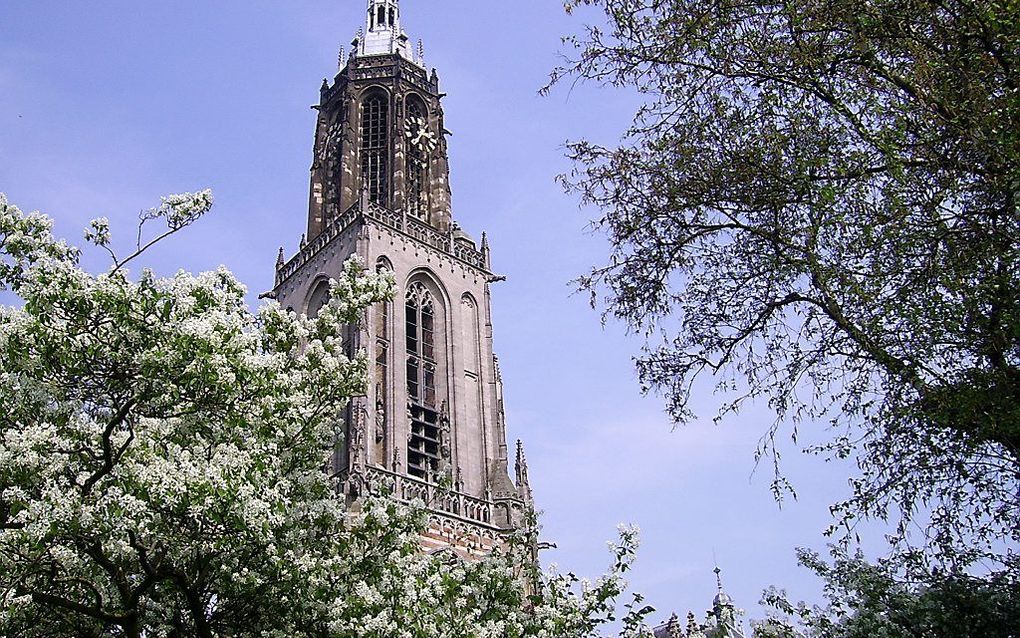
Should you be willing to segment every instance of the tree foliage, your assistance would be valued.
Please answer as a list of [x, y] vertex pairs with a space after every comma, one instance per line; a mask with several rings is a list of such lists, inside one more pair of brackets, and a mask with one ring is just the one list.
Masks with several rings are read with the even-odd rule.
[[861, 469], [848, 501], [835, 507], [846, 519], [900, 513], [902, 521], [932, 519], [927, 538], [945, 556], [1013, 558], [993, 538], [1020, 539], [1020, 297], [1018, 188], [1020, 180], [1020, 4], [994, 0], [571, 0], [569, 12], [588, 4], [604, 15], [604, 23], [568, 40], [575, 51], [551, 82], [572, 78], [635, 90], [645, 101], [619, 146], [607, 147], [581, 140], [568, 145], [576, 170], [564, 178], [567, 188], [600, 212], [595, 224], [613, 244], [608, 261], [579, 280], [596, 304], [650, 338], [638, 366], [644, 389], [664, 392], [671, 415], [680, 423], [692, 419], [691, 398], [705, 376], [732, 399], [720, 407], [720, 416], [738, 409], [747, 398], [764, 398], [780, 417], [762, 447], [770, 452], [779, 423], [830, 420], [834, 432], [825, 451], [855, 457]]
[[[512, 537], [488, 559], [467, 563], [447, 553], [422, 553], [423, 511], [385, 500], [365, 502], [358, 512], [346, 512], [336, 481], [323, 470], [340, 436], [343, 408], [367, 383], [365, 354], [346, 356], [343, 327], [359, 320], [365, 307], [392, 295], [391, 275], [367, 273], [355, 258], [332, 283], [330, 301], [313, 320], [268, 303], [253, 314], [245, 305], [245, 288], [226, 270], [161, 278], [145, 270], [134, 280], [124, 267], [153, 243], [142, 236], [154, 222], [164, 224], [155, 240], [188, 226], [212, 206], [209, 192], [167, 197], [159, 208], [143, 213], [135, 252], [121, 260], [110, 248], [109, 222], [95, 219], [86, 239], [111, 252], [111, 270], [95, 276], [79, 266], [79, 250], [53, 238], [47, 217], [23, 213], [0, 195], [0, 285], [24, 300], [22, 307], [0, 307], [0, 607], [0, 635], [105, 637], [176, 636], [455, 637], [592, 636], [613, 614], [636, 543], [634, 531], [623, 529], [609, 573], [586, 586], [571, 574], [541, 574], [531, 557], [531, 536]], [[637, 627], [646, 610], [627, 612], [625, 627]]]
[[814, 553], [801, 551], [799, 562], [823, 579], [827, 603], [823, 606], [790, 603], [785, 593], [777, 589], [768, 590], [762, 602], [773, 611], [768, 618], [755, 624], [755, 638], [992, 638], [1016, 638], [1020, 624], [1020, 584], [1004, 573], [996, 573], [982, 579], [960, 572], [931, 571], [917, 565], [905, 567], [897, 561], [886, 561], [871, 565], [858, 555], [850, 556], [837, 552], [835, 561], [829, 564]]

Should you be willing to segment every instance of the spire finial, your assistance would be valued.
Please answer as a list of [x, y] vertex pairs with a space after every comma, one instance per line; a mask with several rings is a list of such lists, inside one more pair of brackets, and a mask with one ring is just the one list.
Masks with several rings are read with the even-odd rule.
[[481, 241], [481, 251], [484, 265], [487, 269], [491, 269], [491, 253], [487, 233], [483, 231]]
[[717, 564], [714, 570], [713, 570], [716, 576], [717, 582], [717, 587], [719, 592], [722, 593], [723, 589], [721, 578], [721, 570]]
[[516, 443], [516, 472], [518, 481], [526, 481], [528, 472], [526, 457], [525, 458], [523, 443], [519, 438]]
[[528, 473], [528, 466], [524, 451], [523, 442], [518, 438], [516, 449], [516, 460], [515, 464], [516, 478], [516, 482], [519, 496], [524, 499], [528, 504], [532, 503], [533, 499]]

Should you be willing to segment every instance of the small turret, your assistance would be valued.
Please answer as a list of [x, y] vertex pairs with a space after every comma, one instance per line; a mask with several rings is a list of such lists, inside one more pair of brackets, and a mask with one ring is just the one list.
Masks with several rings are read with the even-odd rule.
[[364, 38], [360, 38], [358, 56], [388, 55], [397, 54], [412, 62], [416, 61], [409, 45], [409, 39], [401, 26], [399, 0], [369, 0], [368, 3]]
[[732, 599], [724, 592], [721, 577], [721, 570], [717, 565], [714, 570], [713, 570], [716, 576], [717, 582], [717, 593], [714, 599], [713, 604], [714, 607], [718, 607], [722, 605], [732, 605]]
[[688, 635], [694, 634], [699, 631], [699, 627], [695, 616], [693, 612], [689, 611], [687, 615], [687, 626], [686, 631]]
[[704, 623], [700, 622], [693, 612], [688, 612], [686, 628], [681, 628], [678, 617], [675, 613], [669, 620], [659, 625], [652, 630], [653, 638], [746, 638], [740, 618], [743, 612], [736, 608], [732, 599], [723, 589], [720, 569], [717, 566], [714, 570], [717, 582], [717, 592], [713, 600], [712, 608], [707, 611], [707, 617]]
[[481, 242], [481, 251], [484, 265], [486, 269], [491, 271], [491, 260], [490, 249], [487, 234], [483, 231]]
[[717, 581], [717, 593], [713, 601], [713, 608], [711, 614], [722, 631], [721, 636], [728, 638], [744, 638], [744, 633], [738, 618], [738, 613], [733, 600], [724, 590], [721, 578], [721, 570], [717, 565], [714, 571]]
[[517, 491], [520, 497], [530, 507], [533, 503], [533, 497], [528, 475], [528, 467], [526, 458], [524, 452], [523, 442], [518, 439], [517, 444], [515, 467]]

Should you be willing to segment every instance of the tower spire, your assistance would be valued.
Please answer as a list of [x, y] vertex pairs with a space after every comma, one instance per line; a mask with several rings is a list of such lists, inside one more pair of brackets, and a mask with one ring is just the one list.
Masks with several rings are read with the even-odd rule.
[[726, 638], [745, 638], [744, 631], [738, 615], [744, 613], [736, 609], [733, 599], [724, 591], [721, 576], [722, 571], [717, 564], [714, 570], [717, 582], [717, 593], [713, 601], [713, 608], [710, 614], [715, 617], [715, 621], [722, 631], [719, 635]]
[[409, 44], [409, 39], [401, 26], [400, 5], [398, 0], [368, 0], [366, 20], [364, 35], [359, 44], [359, 55], [365, 56], [397, 54], [413, 62], [414, 55]]
[[[444, 136], [444, 113], [437, 72], [425, 69], [402, 27], [399, 0], [365, 0], [366, 14], [346, 58], [335, 58], [342, 71], [326, 84], [317, 105], [309, 195], [307, 235], [302, 238], [298, 258], [278, 263], [274, 293], [280, 306], [313, 315], [328, 296], [328, 285], [319, 274], [342, 272], [346, 259], [357, 254], [368, 267], [391, 272], [405, 294], [393, 304], [376, 304], [349, 335], [352, 348], [371, 348], [368, 391], [353, 403], [344, 422], [348, 444], [335, 448], [328, 466], [348, 504], [355, 504], [373, 493], [405, 502], [425, 493], [439, 497], [428, 499], [429, 527], [422, 534], [422, 548], [452, 547], [464, 558], [477, 557], [503, 546], [507, 532], [527, 529], [534, 506], [523, 448], [519, 450], [515, 485], [507, 443], [502, 381], [493, 349], [490, 283], [496, 278], [471, 237], [452, 226], [448, 154]], [[395, 260], [392, 245], [406, 240], [415, 249]], [[447, 534], [452, 525], [469, 533]]]
[[518, 440], [516, 450], [516, 460], [515, 464], [516, 484], [519, 496], [529, 505], [533, 502], [532, 492], [528, 475], [528, 466], [524, 451], [523, 441]]

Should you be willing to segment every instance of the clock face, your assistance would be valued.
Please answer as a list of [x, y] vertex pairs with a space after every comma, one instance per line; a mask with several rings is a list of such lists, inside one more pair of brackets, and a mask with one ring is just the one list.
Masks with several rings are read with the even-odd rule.
[[411, 146], [423, 154], [427, 155], [434, 151], [437, 145], [437, 140], [435, 134], [429, 129], [427, 119], [418, 115], [412, 115], [405, 118], [405, 134]]
[[320, 158], [325, 161], [329, 159], [334, 155], [339, 143], [341, 132], [341, 127], [339, 123], [334, 123], [329, 128], [323, 142], [320, 147]]

